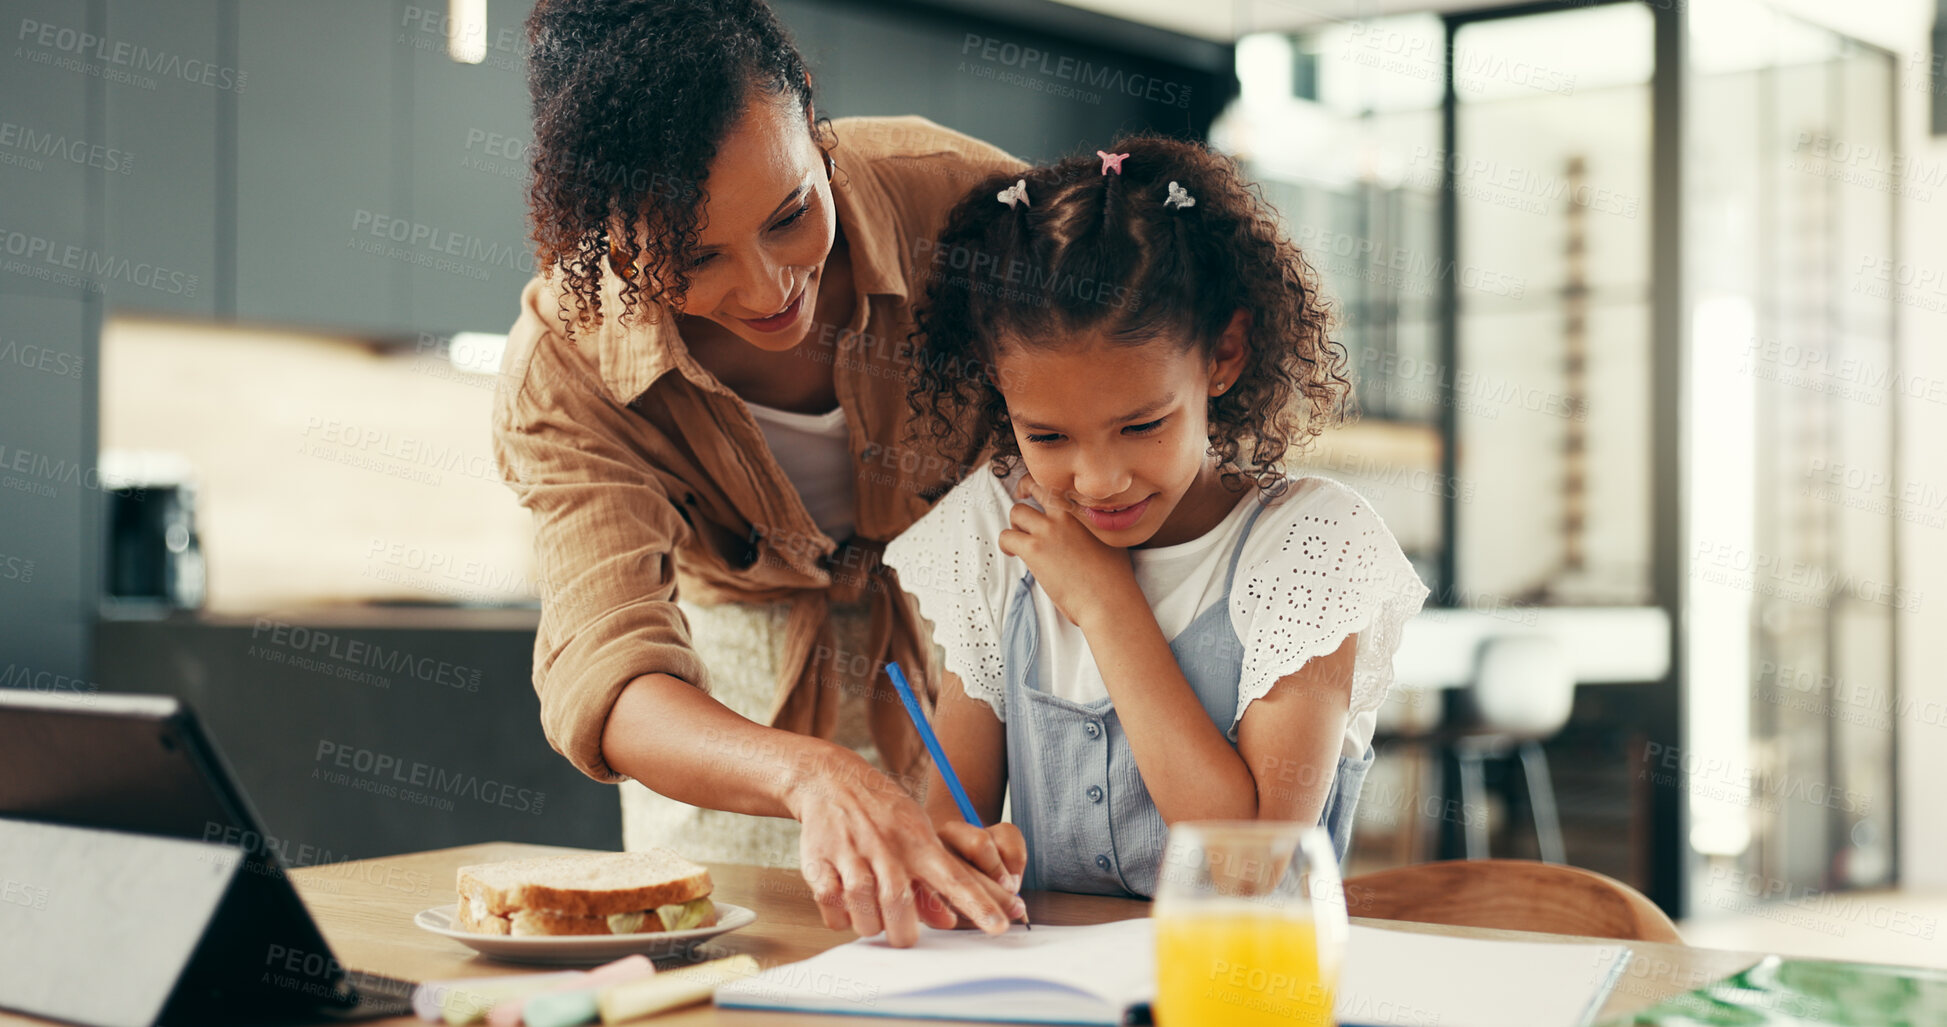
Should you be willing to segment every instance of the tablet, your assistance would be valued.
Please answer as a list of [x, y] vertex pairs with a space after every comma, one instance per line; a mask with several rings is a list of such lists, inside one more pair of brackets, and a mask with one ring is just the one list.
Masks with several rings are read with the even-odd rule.
[[[287, 870], [225, 760], [187, 705], [174, 697], [71, 692], [47, 693], [0, 687], [0, 819], [116, 832], [101, 836], [100, 849], [115, 849], [117, 835], [158, 836], [238, 849], [241, 861], [214, 921], [169, 994], [160, 1023], [257, 1022], [408, 1014], [411, 983], [349, 972], [340, 965], [286, 875]], [[280, 961], [277, 974], [264, 973], [267, 952], [308, 953], [316, 958]], [[16, 938], [23, 951], [9, 954], [32, 963], [31, 941]], [[118, 910], [99, 910], [105, 924], [119, 921]]]

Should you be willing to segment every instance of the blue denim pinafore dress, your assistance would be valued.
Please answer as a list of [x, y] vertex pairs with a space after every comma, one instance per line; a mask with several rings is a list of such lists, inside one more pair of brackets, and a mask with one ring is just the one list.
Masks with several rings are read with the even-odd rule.
[[[1023, 832], [1029, 853], [1023, 888], [1150, 898], [1153, 894], [1168, 830], [1142, 780], [1131, 749], [1109, 697], [1083, 704], [1057, 696], [1039, 687], [1038, 628], [1033, 606], [1034, 578], [1025, 573], [1015, 588], [1003, 625], [1006, 729], [1012, 822]], [[1223, 594], [1170, 643], [1179, 665], [1213, 723], [1227, 734], [1236, 713], [1244, 649], [1232, 625], [1227, 604], [1242, 550], [1264, 506], [1260, 504], [1251, 514], [1230, 557]], [[1355, 808], [1374, 753], [1369, 749], [1360, 759], [1341, 756], [1320, 822], [1328, 831], [1341, 864], [1349, 846]]]

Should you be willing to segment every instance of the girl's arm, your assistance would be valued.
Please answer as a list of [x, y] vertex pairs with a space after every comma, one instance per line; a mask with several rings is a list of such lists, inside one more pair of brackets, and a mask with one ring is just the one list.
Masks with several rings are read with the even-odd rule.
[[[1297, 818], [1309, 801], [1313, 819], [1322, 808], [1327, 775], [1308, 793], [1276, 779], [1286, 763], [1330, 759], [1334, 766], [1348, 711], [1355, 644], [1350, 636], [1334, 653], [1311, 660], [1250, 705], [1240, 726], [1236, 749], [1208, 715], [1181, 670], [1136, 579], [1127, 551], [1102, 544], [1070, 511], [1071, 503], [1049, 493], [1028, 475], [1016, 495], [1031, 494], [1043, 509], [1017, 503], [1009, 512], [1011, 528], [1000, 533], [1000, 549], [1023, 560], [1059, 611], [1081, 629], [1125, 730], [1142, 779], [1166, 824], [1192, 819]], [[1260, 794], [1260, 778], [1272, 785]]]
[[[1017, 890], [1027, 861], [1024, 838], [1014, 825], [999, 823], [1007, 784], [1006, 727], [986, 703], [970, 697], [956, 675], [945, 671], [932, 723], [942, 748], [986, 829], [967, 824], [936, 765], [929, 763], [926, 773], [925, 809], [939, 837], [946, 846], [1011, 893]], [[929, 922], [942, 926], [958, 922], [958, 913], [924, 882], [915, 882]]]
[[1258, 800], [1258, 819], [1317, 823], [1330, 797], [1349, 712], [1358, 635], [1352, 634], [1332, 653], [1313, 657], [1301, 669], [1278, 680], [1265, 695], [1249, 704], [1238, 725], [1238, 751], [1253, 774]]
[[1144, 783], [1166, 824], [1189, 819], [1263, 819], [1316, 821], [1324, 807], [1335, 766], [1348, 714], [1356, 635], [1350, 635], [1334, 653], [1313, 658], [1249, 706], [1241, 721], [1236, 749], [1209, 717], [1183, 675], [1146, 599], [1137, 589], [1117, 602], [1102, 604], [1079, 623], [1111, 695]]
[[1127, 736], [1142, 779], [1164, 822], [1171, 825], [1181, 820], [1257, 818], [1256, 784], [1243, 758], [1212, 721], [1185, 678], [1146, 598], [1130, 577], [1127, 589], [1119, 589], [1076, 617]]
[[[942, 747], [983, 823], [992, 824], [1000, 819], [1007, 782], [1005, 725], [985, 702], [969, 697], [957, 675], [944, 671], [932, 724]], [[936, 830], [948, 823], [965, 823], [958, 806], [945, 785], [938, 767], [929, 762], [926, 774], [925, 808]]]

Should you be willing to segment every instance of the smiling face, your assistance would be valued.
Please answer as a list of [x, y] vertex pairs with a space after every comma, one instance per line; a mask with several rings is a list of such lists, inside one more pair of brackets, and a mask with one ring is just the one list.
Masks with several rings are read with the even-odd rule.
[[790, 350], [806, 339], [816, 307], [823, 268], [835, 239], [836, 217], [822, 155], [813, 140], [806, 111], [794, 100], [758, 88], [719, 146], [707, 176], [708, 199], [699, 213], [699, 239], [688, 263], [689, 289], [673, 306], [679, 314], [709, 320], [759, 349], [774, 352]]
[[1111, 343], [1094, 336], [1047, 348], [1002, 345], [995, 356], [996, 376], [1023, 461], [1037, 483], [1075, 505], [1074, 514], [1104, 543], [1124, 548], [1170, 545], [1193, 539], [1213, 528], [1233, 506], [1238, 495], [1225, 489], [1209, 452], [1207, 402], [1231, 383], [1244, 360], [1242, 325], [1236, 320], [1210, 354], [1167, 338], [1136, 344]]

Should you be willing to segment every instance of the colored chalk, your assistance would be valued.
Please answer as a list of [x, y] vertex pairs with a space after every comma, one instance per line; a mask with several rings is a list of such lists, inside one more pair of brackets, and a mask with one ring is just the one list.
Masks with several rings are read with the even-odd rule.
[[735, 956], [662, 972], [648, 978], [603, 989], [597, 995], [601, 1018], [604, 1024], [622, 1023], [710, 999], [719, 986], [759, 973], [760, 968], [755, 958], [746, 953]]
[[[601, 988], [636, 980], [655, 973], [655, 966], [646, 955], [635, 954], [577, 975], [550, 988], [539, 994], [548, 994], [574, 990], [587, 990], [592, 992]], [[537, 996], [530, 994], [509, 998], [494, 1005], [487, 1017], [488, 1027], [520, 1027], [524, 1020], [531, 1024], [533, 1018], [525, 1016], [525, 1005]]]
[[452, 979], [423, 982], [415, 988], [412, 1001], [415, 1014], [424, 1021], [436, 1023], [443, 1021], [456, 1026], [479, 1022], [495, 1004], [507, 998], [538, 992], [585, 976], [581, 971], [550, 972]]
[[553, 992], [531, 997], [526, 1001], [523, 1011], [523, 1021], [527, 1027], [574, 1027], [594, 1021], [599, 1018], [598, 992], [589, 988], [571, 991]]

